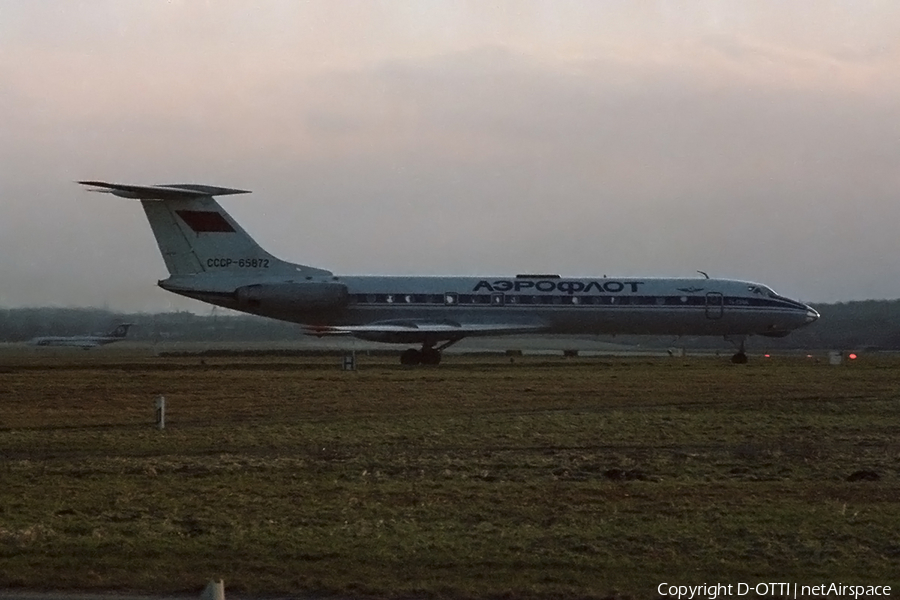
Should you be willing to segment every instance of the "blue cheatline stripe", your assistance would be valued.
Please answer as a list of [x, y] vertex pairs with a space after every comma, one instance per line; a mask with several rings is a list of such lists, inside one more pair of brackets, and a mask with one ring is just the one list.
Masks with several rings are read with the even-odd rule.
[[[663, 306], [727, 308], [781, 308], [806, 310], [805, 306], [795, 302], [765, 298], [724, 296], [721, 304], [709, 304], [705, 296], [627, 296], [545, 295], [505, 294], [502, 298], [502, 305], [509, 307], [523, 306], [563, 307], [596, 307]], [[396, 305], [406, 305], [477, 306], [501, 306], [496, 294], [452, 294], [452, 299], [448, 303], [447, 294], [426, 294], [377, 293], [373, 294], [353, 294], [352, 298], [359, 304]]]
[[[722, 297], [722, 304], [708, 304], [704, 296], [619, 296], [547, 295], [504, 295], [502, 307], [578, 308], [582, 307], [627, 308], [631, 307], [652, 308], [660, 307], [667, 308], [678, 307], [717, 310], [720, 306], [724, 310], [740, 309], [744, 310], [783, 309], [807, 311], [807, 306], [790, 301], [765, 298], [731, 297]], [[447, 304], [445, 294], [358, 294], [351, 294], [351, 299], [357, 304], [384, 306], [411, 306], [474, 307], [495, 308], [502, 305], [494, 303], [495, 294], [453, 294], [454, 302]], [[191, 290], [194, 294], [233, 299], [235, 294], [228, 292], [205, 292]]]

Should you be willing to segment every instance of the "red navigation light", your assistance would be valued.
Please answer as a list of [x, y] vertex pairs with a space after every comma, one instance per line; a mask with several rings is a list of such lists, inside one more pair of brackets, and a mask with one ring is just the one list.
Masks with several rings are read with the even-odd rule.
[[765, 354], [765, 356], [764, 354], [765, 358], [770, 358], [770, 354]]
[[855, 360], [857, 357], [858, 356], [854, 353], [850, 353], [848, 357], [851, 360]]

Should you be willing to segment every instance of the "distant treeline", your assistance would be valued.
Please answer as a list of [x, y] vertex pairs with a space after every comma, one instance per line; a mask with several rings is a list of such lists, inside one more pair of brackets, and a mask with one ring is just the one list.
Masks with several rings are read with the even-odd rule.
[[298, 325], [259, 317], [243, 315], [220, 315], [204, 316], [189, 312], [147, 313], [121, 313], [95, 308], [19, 308], [0, 310], [0, 342], [23, 342], [41, 336], [63, 336], [105, 333], [118, 324], [127, 322], [136, 325], [128, 332], [128, 340], [144, 342], [185, 341], [284, 341], [296, 339], [303, 334]]
[[[900, 350], [900, 300], [868, 300], [831, 304], [811, 304], [822, 316], [817, 322], [797, 330], [782, 338], [754, 337], [751, 343], [754, 348], [780, 349], [798, 349], [819, 350], [823, 349], [846, 350]], [[723, 345], [707, 337], [683, 338], [673, 342], [673, 337], [650, 338], [633, 336], [619, 336], [617, 341], [648, 346], [682, 346], [690, 348], [730, 347], [729, 343]]]
[[[299, 339], [303, 333], [298, 325], [247, 315], [199, 315], [188, 312], [158, 313], [117, 313], [102, 309], [62, 308], [19, 308], [0, 310], [0, 342], [23, 342], [39, 336], [61, 336], [106, 332], [118, 323], [129, 322], [136, 324], [129, 334], [129, 340], [144, 342], [195, 341], [242, 342], [287, 341]], [[853, 302], [815, 305], [822, 318], [812, 325], [794, 332], [784, 338], [754, 338], [753, 345], [776, 349], [867, 349], [900, 350], [900, 300], [870, 300]], [[633, 336], [617, 336], [615, 342], [638, 344], [645, 347], [730, 347], [721, 340], [706, 337], [686, 338]]]
[[773, 341], [772, 348], [814, 348], [900, 350], [900, 300], [868, 300], [843, 303], [813, 305], [820, 313], [821, 317], [816, 323], [796, 331], [784, 338]]

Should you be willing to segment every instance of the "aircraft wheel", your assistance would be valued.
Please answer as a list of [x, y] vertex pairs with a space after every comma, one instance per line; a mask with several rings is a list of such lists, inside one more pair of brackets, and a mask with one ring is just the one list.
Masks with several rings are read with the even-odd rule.
[[408, 349], [401, 353], [400, 358], [400, 363], [403, 365], [416, 365], [423, 361], [423, 357], [422, 353], [415, 349], [411, 348], [412, 349]]
[[745, 364], [749, 361], [747, 355], [743, 352], [738, 352], [733, 355], [731, 361], [735, 364]]
[[438, 365], [441, 360], [441, 352], [432, 348], [426, 348], [421, 351], [422, 356], [421, 360], [422, 364], [431, 365]]

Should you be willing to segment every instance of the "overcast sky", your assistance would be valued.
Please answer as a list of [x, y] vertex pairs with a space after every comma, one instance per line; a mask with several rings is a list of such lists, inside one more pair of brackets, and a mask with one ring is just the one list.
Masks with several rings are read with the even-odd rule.
[[253, 190], [253, 195], [222, 199], [222, 204], [266, 249], [283, 258], [348, 274], [510, 275], [519, 272], [557, 272], [564, 275], [691, 276], [697, 271], [767, 283], [783, 294], [815, 303], [900, 296], [900, 2], [884, 1], [462, 1], [160, 2], [3, 0], [0, 4], [0, 306], [103, 306], [123, 310], [207, 309], [155, 287], [167, 273], [138, 202], [83, 191], [74, 180], [93, 179], [131, 183], [202, 183]]

